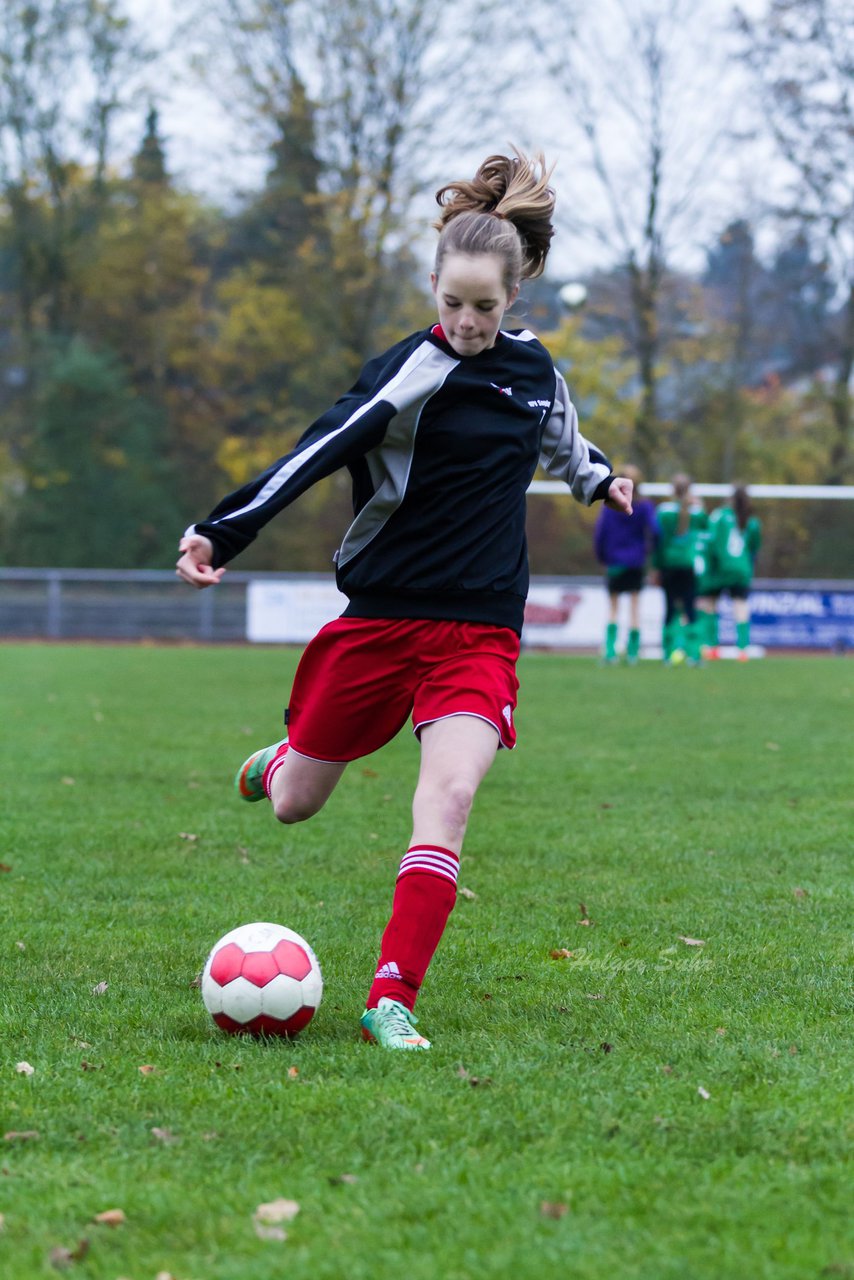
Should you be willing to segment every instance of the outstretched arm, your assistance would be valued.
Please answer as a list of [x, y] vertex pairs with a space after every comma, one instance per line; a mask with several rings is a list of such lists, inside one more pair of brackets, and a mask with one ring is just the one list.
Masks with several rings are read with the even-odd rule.
[[197, 533], [183, 536], [179, 543], [179, 550], [183, 553], [177, 562], [176, 573], [181, 579], [199, 589], [218, 584], [226, 570], [224, 566], [214, 570], [212, 563], [214, 551], [212, 542], [206, 537]]

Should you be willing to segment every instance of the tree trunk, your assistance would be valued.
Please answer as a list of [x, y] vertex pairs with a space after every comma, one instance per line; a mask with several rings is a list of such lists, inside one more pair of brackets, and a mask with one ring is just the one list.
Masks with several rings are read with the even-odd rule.
[[835, 431], [830, 456], [826, 484], [844, 484], [849, 464], [851, 425], [851, 395], [850, 384], [854, 360], [854, 282], [852, 282], [844, 312], [839, 357], [835, 374], [831, 405]]

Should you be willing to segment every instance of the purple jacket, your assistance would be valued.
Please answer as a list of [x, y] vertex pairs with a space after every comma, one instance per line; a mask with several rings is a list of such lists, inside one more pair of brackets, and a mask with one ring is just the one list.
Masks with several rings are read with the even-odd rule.
[[652, 550], [658, 532], [653, 501], [641, 499], [634, 503], [633, 514], [629, 516], [607, 507], [603, 508], [597, 520], [594, 535], [594, 548], [597, 559], [605, 566], [618, 566], [622, 568], [643, 568]]

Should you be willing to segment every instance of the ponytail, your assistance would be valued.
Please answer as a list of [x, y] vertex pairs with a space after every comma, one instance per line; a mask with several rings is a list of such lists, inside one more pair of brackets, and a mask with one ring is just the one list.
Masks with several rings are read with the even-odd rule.
[[740, 530], [744, 530], [752, 513], [752, 505], [746, 487], [742, 486], [736, 486], [733, 492], [733, 508], [735, 515], [737, 524]]
[[543, 272], [554, 230], [552, 222], [556, 196], [549, 184], [551, 173], [541, 152], [530, 159], [514, 147], [514, 156], [493, 155], [481, 164], [472, 180], [455, 181], [442, 187], [435, 195], [442, 212], [434, 224], [440, 233], [434, 270], [439, 274], [444, 256], [450, 252], [473, 254], [496, 253], [504, 262], [503, 281], [509, 293], [523, 278], [534, 278]]

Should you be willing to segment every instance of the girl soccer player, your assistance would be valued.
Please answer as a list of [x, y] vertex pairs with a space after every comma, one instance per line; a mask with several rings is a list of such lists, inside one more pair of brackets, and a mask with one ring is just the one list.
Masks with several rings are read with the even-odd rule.
[[[747, 661], [750, 636], [749, 596], [755, 561], [761, 542], [761, 523], [753, 513], [747, 489], [737, 485], [733, 491], [731, 502], [712, 512], [709, 523], [710, 554], [715, 574], [715, 622], [717, 622], [717, 601], [722, 593], [728, 592], [731, 598], [736, 628], [736, 638], [739, 660]], [[717, 657], [717, 635], [714, 639], [714, 653]]]
[[605, 584], [609, 597], [609, 618], [607, 623], [603, 659], [606, 664], [616, 664], [620, 595], [629, 595], [628, 632], [625, 653], [626, 662], [632, 665], [637, 663], [640, 650], [640, 593], [644, 583], [646, 565], [657, 539], [657, 527], [654, 504], [649, 500], [640, 498], [641, 473], [637, 467], [625, 466], [622, 473], [633, 482], [633, 511], [630, 516], [605, 508], [599, 516], [594, 531], [594, 550], [597, 558], [606, 568]]
[[431, 1046], [415, 1029], [415, 1000], [455, 902], [460, 852], [473, 798], [498, 749], [515, 746], [516, 667], [528, 580], [524, 496], [538, 463], [567, 482], [575, 498], [588, 505], [599, 498], [630, 514], [632, 482], [613, 475], [606, 457], [582, 438], [565, 382], [532, 332], [501, 330], [502, 313], [515, 301], [521, 280], [542, 273], [551, 240], [554, 199], [542, 156], [531, 160], [518, 153], [487, 158], [471, 181], [455, 181], [438, 191], [440, 236], [431, 280], [439, 322], [404, 339], [366, 365], [354, 387], [306, 431], [292, 452], [226, 499], [181, 538], [177, 572], [187, 583], [204, 588], [220, 581], [225, 563], [248, 545], [266, 522], [319, 479], [346, 465], [352, 476], [355, 517], [336, 555], [337, 583], [350, 602], [341, 617], [322, 628], [301, 656], [286, 716], [288, 739], [252, 753], [234, 779], [239, 795], [251, 802], [268, 797], [279, 822], [307, 820], [325, 804], [349, 762], [376, 750], [397, 734], [411, 714], [421, 754], [411, 838], [399, 868], [392, 907], [361, 1023], [363, 1036], [391, 1049], [426, 1050]]
[[[661, 575], [661, 584], [665, 594], [665, 618], [663, 632], [663, 658], [666, 663], [678, 663], [686, 659], [695, 666], [700, 660], [700, 640], [696, 610], [696, 584], [695, 563], [698, 533], [705, 528], [707, 517], [702, 505], [694, 499], [689, 476], [679, 473], [672, 479], [673, 499], [659, 505], [657, 510], [658, 536], [656, 563]], [[684, 650], [680, 641], [684, 617]]]

